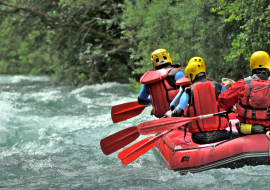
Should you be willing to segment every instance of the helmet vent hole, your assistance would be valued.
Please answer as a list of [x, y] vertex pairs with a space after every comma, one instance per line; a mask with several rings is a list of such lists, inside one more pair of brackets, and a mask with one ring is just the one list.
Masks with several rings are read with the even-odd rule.
[[167, 60], [167, 57], [165, 56], [162, 57], [166, 60]]
[[159, 58], [158, 59], [157, 57], [156, 62], [159, 62]]

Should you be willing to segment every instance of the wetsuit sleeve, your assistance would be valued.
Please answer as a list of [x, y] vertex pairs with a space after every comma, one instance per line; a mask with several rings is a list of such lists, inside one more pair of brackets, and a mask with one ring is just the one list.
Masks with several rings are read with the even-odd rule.
[[189, 100], [189, 95], [185, 92], [184, 92], [180, 99], [180, 103], [178, 104], [178, 108], [179, 107], [183, 110], [185, 110], [188, 104]]
[[185, 76], [183, 72], [181, 71], [180, 71], [176, 73], [175, 77], [175, 81], [179, 80], [180, 79]]
[[[182, 109], [183, 110], [185, 110], [187, 106], [189, 101], [189, 97], [188, 93], [184, 92], [181, 97], [180, 100], [179, 104], [176, 106]], [[169, 117], [172, 117], [172, 115], [171, 113]]]
[[181, 95], [182, 95], [184, 90], [182, 89], [184, 88], [180, 87], [178, 94], [177, 94], [170, 104], [170, 110], [174, 110], [179, 103], [180, 101]]
[[241, 79], [233, 84], [229, 89], [225, 91], [221, 94], [219, 95], [217, 105], [221, 108], [226, 110], [232, 107], [238, 100], [243, 98], [244, 96], [244, 88], [245, 90], [244, 84], [244, 80]]
[[140, 92], [138, 98], [138, 102], [140, 105], [144, 105], [146, 106], [151, 105], [150, 93], [148, 88], [147, 85], [143, 84]]

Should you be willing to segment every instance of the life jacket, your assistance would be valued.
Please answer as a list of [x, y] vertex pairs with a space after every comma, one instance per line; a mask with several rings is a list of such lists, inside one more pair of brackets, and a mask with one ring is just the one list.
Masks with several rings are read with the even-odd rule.
[[171, 102], [177, 94], [179, 91], [179, 87], [174, 83], [176, 82], [174, 78], [175, 74], [182, 70], [175, 68], [165, 68], [167, 69], [162, 69], [154, 71], [149, 71], [142, 76], [140, 80], [141, 85], [142, 84], [146, 84], [149, 90], [153, 108], [153, 114], [157, 117], [162, 117], [169, 110], [169, 106]]
[[[216, 104], [217, 99], [218, 95], [214, 81], [207, 81], [205, 82], [198, 82], [191, 85], [191, 89], [189, 101], [189, 106], [185, 111], [187, 116], [190, 117], [216, 113], [222, 111]], [[221, 116], [216, 116], [208, 118], [198, 120], [190, 122], [189, 125], [189, 130], [191, 133], [204, 132], [209, 131], [224, 130], [229, 126], [228, 121], [228, 115], [219, 115]]]
[[237, 108], [238, 118], [241, 122], [246, 123], [251, 123], [247, 120], [257, 120], [259, 124], [262, 121], [269, 120], [270, 118], [270, 97], [269, 99], [270, 93], [270, 81], [266, 80], [261, 80], [256, 78], [252, 79], [251, 77], [248, 77], [244, 79], [244, 85], [245, 87], [244, 96], [239, 102], [239, 104]]

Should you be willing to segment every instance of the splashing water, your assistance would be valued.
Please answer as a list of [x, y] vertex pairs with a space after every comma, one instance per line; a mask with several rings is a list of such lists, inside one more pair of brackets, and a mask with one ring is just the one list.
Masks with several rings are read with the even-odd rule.
[[[129, 165], [124, 167], [118, 160], [117, 155], [119, 151], [108, 156], [104, 155], [100, 149], [99, 143], [102, 138], [128, 127], [133, 126], [145, 121], [155, 119], [150, 115], [151, 107], [147, 108], [138, 116], [114, 125], [111, 120], [110, 114], [111, 106], [137, 100], [137, 95], [130, 92], [125, 85], [114, 83], [108, 83], [86, 86], [70, 91], [68, 87], [61, 87], [53, 86], [49, 77], [43, 76], [0, 76], [1, 91], [0, 96], [0, 176], [2, 189], [133, 189], [243, 189], [267, 189], [269, 166], [244, 167], [239, 169], [216, 169], [194, 174], [181, 175], [164, 167], [157, 162], [150, 151]], [[144, 138], [144, 136], [140, 136], [136, 142]]]

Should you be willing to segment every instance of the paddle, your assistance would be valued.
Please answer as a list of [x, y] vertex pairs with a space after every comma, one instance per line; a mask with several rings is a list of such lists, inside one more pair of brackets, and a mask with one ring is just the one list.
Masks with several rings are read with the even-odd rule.
[[140, 114], [147, 106], [139, 105], [137, 101], [132, 101], [134, 102], [130, 102], [117, 105], [113, 106], [111, 110], [111, 115], [113, 123], [117, 123], [131, 118], [136, 116]]
[[[147, 134], [160, 132], [166, 129], [173, 129], [181, 126], [195, 120], [202, 119], [228, 113], [233, 112], [231, 110], [227, 111], [211, 114], [194, 117], [188, 118], [178, 117], [180, 118], [165, 118], [157, 120], [145, 122], [139, 125], [138, 128], [144, 129], [139, 133], [143, 134], [147, 133]], [[126, 165], [137, 159], [139, 157], [148, 151], [154, 146], [156, 141], [160, 138], [162, 137], [170, 131], [169, 131], [162, 133], [154, 137], [148, 137], [138, 142], [133, 145], [122, 151], [118, 154], [118, 158], [121, 160], [122, 164]], [[154, 124], [158, 129], [153, 128]], [[159, 129], [160, 126], [162, 126], [162, 130]], [[163, 123], [160, 124], [160, 123], [163, 119]], [[146, 130], [145, 127], [150, 127]], [[167, 123], [165, 122], [167, 119]], [[150, 122], [150, 126], [148, 125]], [[176, 124], [174, 123], [177, 122]]]
[[137, 159], [139, 157], [151, 149], [155, 144], [157, 140], [169, 132], [171, 131], [166, 131], [168, 132], [165, 132], [153, 137], [154, 136], [148, 137], [138, 142], [122, 151], [118, 154], [118, 157], [121, 161], [123, 165], [126, 165]]
[[136, 126], [133, 126], [120, 131], [109, 136], [105, 138], [104, 138], [100, 141], [100, 145], [102, 150], [105, 155], [108, 155], [120, 149], [129, 144], [135, 140], [141, 135], [139, 134]]
[[232, 111], [230, 110], [228, 111], [220, 112], [212, 114], [198, 116], [196, 117], [174, 117], [164, 118], [157, 120], [155, 120], [144, 122], [138, 125], [138, 129], [139, 133], [144, 135], [156, 133], [165, 131], [173, 129], [184, 125], [192, 121], [193, 121], [206, 118], [224, 114], [231, 113]]

